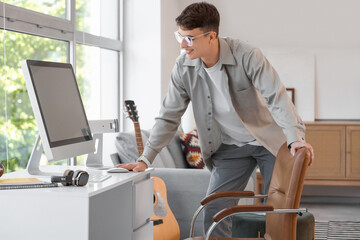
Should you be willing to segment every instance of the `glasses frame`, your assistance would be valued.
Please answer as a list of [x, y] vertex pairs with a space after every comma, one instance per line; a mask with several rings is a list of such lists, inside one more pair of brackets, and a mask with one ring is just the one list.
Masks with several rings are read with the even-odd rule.
[[174, 33], [176, 40], [181, 44], [183, 40], [187, 46], [192, 46], [193, 44], [193, 40], [202, 36], [205, 36], [211, 33], [213, 31], [209, 31], [202, 34], [200, 34], [196, 36], [183, 36], [178, 32], [180, 31], [175, 31]]

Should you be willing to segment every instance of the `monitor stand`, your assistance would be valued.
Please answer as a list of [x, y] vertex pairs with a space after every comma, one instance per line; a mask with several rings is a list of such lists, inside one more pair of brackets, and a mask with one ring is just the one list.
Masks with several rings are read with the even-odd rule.
[[27, 172], [31, 175], [42, 175], [49, 176], [60, 175], [61, 173], [48, 172], [44, 172], [40, 170], [40, 162], [43, 151], [43, 147], [41, 142], [40, 135], [38, 135], [36, 139], [35, 143], [26, 168]]
[[[86, 168], [93, 168], [98, 170], [102, 170], [109, 169], [115, 166], [103, 166], [103, 133], [114, 133], [119, 132], [119, 124], [117, 119], [109, 119], [107, 120], [97, 120], [89, 121], [90, 128], [91, 128], [93, 133], [93, 137], [95, 144], [96, 152], [88, 154], [86, 162]], [[33, 149], [26, 168], [29, 174], [34, 175], [59, 175], [59, 173], [55, 173], [45, 172], [41, 171], [39, 167], [40, 165], [40, 160], [43, 152], [43, 148], [40, 137], [38, 134]]]
[[102, 157], [103, 155], [103, 133], [97, 133], [93, 134], [93, 139], [95, 143], [95, 147], [96, 151], [93, 153], [89, 153], [86, 162], [86, 167], [90, 168], [94, 168], [100, 170], [106, 170], [111, 168], [114, 166], [104, 166]]
[[[57, 175], [61, 175], [63, 173], [56, 172], [58, 173], [52, 172], [45, 172], [40, 170], [40, 161], [44, 150], [41, 141], [40, 135], [38, 135], [35, 142], [33, 149], [28, 162], [26, 170], [31, 175], [53, 176]], [[114, 166], [104, 166], [103, 163], [102, 159], [103, 147], [103, 134], [99, 133], [93, 135], [93, 138], [97, 147], [96, 148], [96, 152], [88, 154], [88, 156], [86, 162], [86, 166], [87, 168], [91, 168], [99, 170], [104, 170], [112, 168]]]

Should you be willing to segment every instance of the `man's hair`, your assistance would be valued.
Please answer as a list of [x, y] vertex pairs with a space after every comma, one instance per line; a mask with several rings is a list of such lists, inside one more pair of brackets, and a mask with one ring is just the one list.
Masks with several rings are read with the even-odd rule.
[[220, 16], [218, 11], [215, 6], [209, 3], [205, 2], [200, 2], [198, 3], [194, 3], [186, 7], [182, 12], [176, 19], [177, 26], [183, 27], [187, 30], [191, 30], [196, 28], [200, 28], [205, 31], [203, 32], [212, 31], [216, 32], [217, 36], [219, 32]]

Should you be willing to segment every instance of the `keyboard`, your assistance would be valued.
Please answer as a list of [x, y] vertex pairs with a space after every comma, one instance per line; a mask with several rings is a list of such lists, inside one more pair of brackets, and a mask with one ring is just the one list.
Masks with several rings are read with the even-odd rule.
[[88, 182], [91, 183], [99, 183], [105, 181], [105, 180], [110, 178], [111, 176], [112, 175], [101, 173], [103, 172], [95, 173], [97, 172], [92, 172], [89, 174], [89, 178]]

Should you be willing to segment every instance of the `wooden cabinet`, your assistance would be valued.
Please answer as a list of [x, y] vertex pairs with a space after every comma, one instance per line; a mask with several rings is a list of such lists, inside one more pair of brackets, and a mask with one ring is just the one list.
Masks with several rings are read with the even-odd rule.
[[308, 168], [305, 181], [305, 185], [356, 185], [360, 186], [360, 122], [308, 122], [306, 125], [306, 141], [310, 143], [313, 147], [315, 152], [315, 160], [313, 165]]
[[355, 179], [360, 180], [360, 126], [348, 126], [346, 129], [346, 178], [351, 179]]
[[306, 179], [341, 179], [345, 177], [345, 126], [326, 126], [308, 125], [306, 132], [306, 141], [312, 145], [314, 149], [315, 153], [315, 160], [312, 166], [307, 169]]

